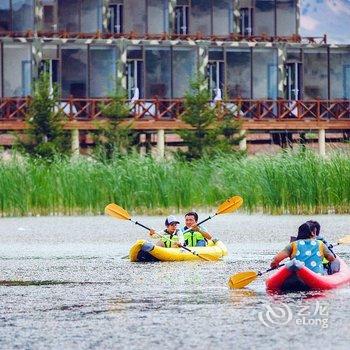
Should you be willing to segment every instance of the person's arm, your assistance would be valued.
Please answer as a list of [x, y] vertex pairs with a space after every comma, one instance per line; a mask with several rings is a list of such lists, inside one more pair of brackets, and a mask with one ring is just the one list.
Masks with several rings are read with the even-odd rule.
[[332, 253], [331, 250], [327, 247], [328, 246], [324, 244], [323, 253], [324, 251], [324, 257], [330, 262], [334, 261], [337, 258], [334, 255], [333, 251]]
[[152, 228], [151, 229], [149, 232], [149, 236], [154, 239], [156, 239], [161, 238], [162, 234], [162, 232], [160, 231], [156, 232], [158, 231], [154, 231], [156, 230]]
[[279, 263], [285, 259], [289, 257], [290, 257], [292, 249], [290, 244], [287, 246], [281, 251], [277, 254], [275, 256], [270, 264], [271, 268], [275, 268], [278, 267]]
[[197, 232], [201, 233], [204, 238], [208, 240], [211, 240], [212, 239], [212, 235], [208, 232], [206, 228], [202, 226], [195, 225], [191, 227], [192, 230]]

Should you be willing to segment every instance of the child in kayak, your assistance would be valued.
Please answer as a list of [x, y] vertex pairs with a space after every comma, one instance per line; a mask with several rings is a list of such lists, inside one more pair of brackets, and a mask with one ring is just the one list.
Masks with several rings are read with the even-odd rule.
[[165, 223], [166, 228], [162, 231], [157, 232], [153, 229], [150, 230], [149, 235], [153, 238], [159, 238], [161, 239], [157, 242], [157, 246], [168, 248], [181, 247], [184, 243], [184, 238], [181, 230], [177, 228], [179, 221], [172, 214], [166, 218]]
[[323, 261], [324, 256], [330, 263], [336, 259], [332, 253], [322, 241], [316, 239], [316, 231], [310, 224], [306, 222], [299, 227], [297, 240], [289, 244], [273, 258], [271, 265], [272, 269], [278, 266], [280, 262], [286, 258], [294, 259], [294, 258], [304, 263], [307, 268], [318, 274], [324, 274], [324, 269], [322, 261]]

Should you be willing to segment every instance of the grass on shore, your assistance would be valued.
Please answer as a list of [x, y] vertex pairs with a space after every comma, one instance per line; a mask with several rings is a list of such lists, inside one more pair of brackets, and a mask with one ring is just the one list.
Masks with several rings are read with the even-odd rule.
[[233, 156], [220, 156], [213, 159], [204, 159], [190, 163], [175, 160], [159, 162], [149, 157], [132, 156], [127, 158], [117, 159], [107, 164], [93, 161], [86, 158], [75, 160], [58, 160], [50, 164], [36, 160], [23, 160], [0, 161], [0, 209], [2, 216], [42, 215], [65, 214], [102, 214], [106, 203], [115, 202], [131, 212], [146, 213], [168, 213], [174, 211], [203, 208], [215, 208], [228, 197], [238, 194], [244, 198], [243, 210], [250, 212], [261, 211], [272, 214], [289, 213], [298, 214], [329, 213], [350, 213], [350, 156], [346, 154], [336, 153], [325, 159], [321, 158], [310, 152], [303, 153], [282, 153], [278, 155], [242, 158], [238, 159]]

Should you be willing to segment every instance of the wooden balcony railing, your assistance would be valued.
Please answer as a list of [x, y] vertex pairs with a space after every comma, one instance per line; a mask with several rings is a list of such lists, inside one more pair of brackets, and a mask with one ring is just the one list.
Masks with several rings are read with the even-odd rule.
[[176, 34], [166, 33], [154, 34], [150, 33], [142, 34], [136, 32], [120, 33], [108, 33], [98, 31], [94, 33], [73, 32], [61, 31], [37, 31], [37, 32], [30, 30], [24, 32], [8, 31], [0, 31], [0, 37], [5, 37], [16, 38], [21, 37], [30, 39], [35, 37], [46, 38], [55, 38], [64, 39], [68, 38], [73, 39], [114, 39], [123, 38], [131, 40], [135, 39], [154, 40], [185, 40], [199, 40], [232, 42], [230, 41], [239, 42], [243, 41], [254, 42], [285, 42], [311, 44], [327, 44], [327, 38], [326, 34], [318, 37], [305, 37], [295, 34], [287, 36], [270, 36], [266, 34], [254, 35], [249, 36], [236, 33], [231, 33], [227, 35], [205, 35], [201, 32], [197, 32], [193, 34]]
[[[229, 114], [236, 119], [254, 121], [269, 121], [280, 122], [288, 120], [295, 121], [348, 121], [350, 124], [350, 100], [266, 100], [235, 99], [226, 101], [208, 102], [213, 107], [217, 107], [218, 118]], [[130, 109], [130, 117], [136, 120], [151, 121], [179, 121], [184, 112], [184, 105], [182, 99], [142, 99], [134, 101], [126, 101]], [[101, 109], [101, 104], [111, 102], [107, 99], [79, 98], [68, 98], [60, 101], [55, 109], [64, 113], [69, 121], [96, 121], [104, 118]], [[24, 121], [30, 101], [30, 97], [26, 98], [0, 98], [0, 123], [12, 121]]]

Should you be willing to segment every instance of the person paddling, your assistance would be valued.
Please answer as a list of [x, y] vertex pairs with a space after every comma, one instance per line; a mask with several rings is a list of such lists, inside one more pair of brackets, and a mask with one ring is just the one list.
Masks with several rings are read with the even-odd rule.
[[[332, 244], [328, 244], [328, 243], [320, 234], [321, 229], [321, 225], [316, 221], [312, 220], [310, 220], [306, 222], [310, 225], [310, 229], [316, 233], [316, 239], [322, 241], [327, 247], [331, 252], [333, 255], [335, 259], [336, 255], [332, 249], [333, 248]], [[334, 273], [339, 272], [340, 268], [340, 263], [338, 259], [336, 259], [331, 262], [330, 262], [326, 259], [324, 259], [323, 262], [324, 267], [330, 275]]]
[[153, 229], [149, 230], [149, 235], [153, 238], [161, 238], [157, 243], [157, 245], [162, 247], [169, 248], [180, 247], [178, 246], [184, 245], [184, 238], [181, 230], [176, 227], [179, 223], [175, 216], [171, 215], [166, 218], [165, 223], [166, 228], [162, 231], [157, 232]]
[[307, 268], [318, 274], [324, 274], [324, 270], [322, 261], [324, 257], [330, 262], [332, 262], [336, 259], [332, 253], [322, 241], [315, 239], [317, 238], [316, 231], [310, 224], [306, 222], [299, 227], [298, 232], [297, 240], [289, 244], [272, 259], [271, 268], [275, 268], [278, 267], [279, 263], [286, 258], [295, 259], [304, 263]]
[[[185, 225], [182, 230], [185, 242], [187, 246], [193, 247], [206, 246], [208, 240], [212, 239], [212, 235], [210, 234], [204, 226], [197, 226], [198, 218], [198, 214], [195, 212], [188, 212], [185, 216]], [[188, 229], [192, 229], [187, 232]]]

